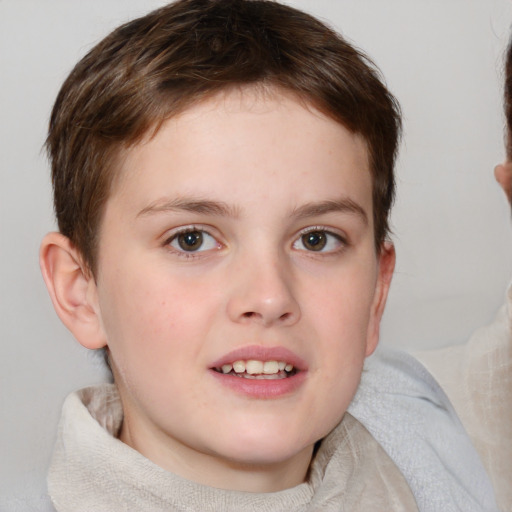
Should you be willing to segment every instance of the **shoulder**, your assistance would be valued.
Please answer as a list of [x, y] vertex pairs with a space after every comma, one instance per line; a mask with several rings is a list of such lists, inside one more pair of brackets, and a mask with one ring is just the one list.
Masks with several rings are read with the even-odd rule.
[[361, 384], [355, 402], [361, 401], [362, 396], [374, 397], [376, 393], [380, 396], [387, 395], [394, 397], [400, 396], [404, 399], [400, 406], [405, 407], [412, 404], [416, 405], [416, 398], [426, 399], [430, 403], [438, 405], [446, 404], [451, 413], [451, 408], [445, 395], [436, 381], [428, 371], [419, 361], [409, 354], [401, 351], [386, 349], [379, 349], [375, 354], [366, 360], [361, 380]]
[[350, 413], [363, 424], [401, 470], [411, 489], [421, 511], [485, 511], [497, 510], [491, 485], [480, 460], [445, 393], [424, 366], [411, 356], [403, 352], [387, 350], [380, 350], [367, 360], [358, 391], [349, 409]]

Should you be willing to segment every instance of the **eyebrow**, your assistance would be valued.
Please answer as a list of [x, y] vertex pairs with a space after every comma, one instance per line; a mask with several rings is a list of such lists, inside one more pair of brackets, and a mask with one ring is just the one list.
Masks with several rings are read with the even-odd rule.
[[231, 217], [235, 218], [239, 216], [239, 211], [237, 207], [231, 206], [224, 202], [191, 198], [176, 198], [174, 199], [169, 199], [157, 200], [141, 210], [136, 216], [139, 217], [159, 213], [183, 211], [201, 214]]
[[[238, 218], [240, 214], [240, 210], [237, 206], [233, 206], [221, 201], [206, 200], [193, 198], [177, 198], [169, 199], [157, 200], [141, 210], [137, 215], [137, 218], [148, 215], [159, 213], [183, 211], [201, 214]], [[368, 217], [365, 210], [357, 203], [349, 198], [344, 197], [337, 200], [330, 200], [308, 203], [299, 207], [294, 209], [291, 216], [299, 220], [315, 216], [324, 215], [330, 213], [346, 213], [353, 214], [360, 218], [366, 226], [368, 223]]]
[[297, 208], [291, 214], [298, 219], [302, 219], [310, 217], [322, 215], [330, 213], [346, 213], [353, 214], [360, 218], [366, 226], [369, 223], [368, 216], [364, 208], [350, 198], [345, 197], [335, 200], [329, 200], [318, 202], [308, 203]]

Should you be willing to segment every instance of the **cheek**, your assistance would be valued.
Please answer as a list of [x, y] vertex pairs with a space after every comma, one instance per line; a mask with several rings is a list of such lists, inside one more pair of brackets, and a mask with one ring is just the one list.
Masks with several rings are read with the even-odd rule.
[[[375, 267], [367, 262], [367, 266], [361, 265], [358, 269], [351, 267], [350, 271], [341, 271], [332, 280], [317, 288], [311, 299], [309, 310], [315, 326], [315, 334], [318, 359], [315, 360], [315, 370], [323, 383], [325, 395], [331, 397], [331, 406], [327, 408], [325, 422], [331, 424], [339, 419], [352, 399], [358, 386], [365, 358], [368, 335], [368, 327], [370, 322], [375, 288]], [[333, 403], [339, 404], [337, 408], [332, 407]]]
[[325, 339], [331, 339], [333, 343], [357, 345], [357, 341], [365, 339], [371, 316], [375, 291], [376, 267], [370, 263], [365, 264], [364, 260], [357, 265], [343, 267], [336, 273], [315, 286], [310, 288], [316, 290], [311, 296], [309, 308], [312, 315], [316, 315], [318, 319], [317, 323], [318, 327], [324, 330], [326, 334]]
[[175, 360], [193, 356], [200, 350], [200, 342], [215, 310], [215, 296], [206, 292], [205, 287], [179, 278], [172, 278], [166, 273], [154, 267], [142, 273], [122, 272], [108, 274], [112, 277], [100, 290], [100, 306], [103, 322], [112, 356], [117, 365], [126, 369], [130, 366], [158, 368], [163, 367], [170, 358]]

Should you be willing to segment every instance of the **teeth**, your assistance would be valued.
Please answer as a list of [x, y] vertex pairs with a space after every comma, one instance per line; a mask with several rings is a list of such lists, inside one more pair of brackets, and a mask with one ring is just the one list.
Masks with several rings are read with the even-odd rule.
[[237, 373], [244, 373], [246, 368], [245, 362], [243, 361], [235, 361], [233, 364], [233, 370]]
[[289, 373], [294, 369], [293, 365], [282, 361], [277, 361], [273, 360], [264, 362], [259, 360], [239, 360], [229, 364], [222, 365], [221, 370], [223, 374], [227, 374], [233, 371], [237, 374], [245, 374], [248, 376], [262, 375], [269, 376], [273, 376], [279, 374], [279, 372], [285, 371]]
[[234, 367], [230, 364], [224, 364], [226, 365], [222, 365], [222, 373], [226, 374], [230, 372], [233, 368]]
[[245, 372], [251, 375], [254, 375], [263, 373], [263, 370], [264, 364], [262, 361], [252, 360], [248, 360], [245, 365]]
[[266, 375], [267, 374], [256, 375], [244, 374], [243, 376], [239, 374], [239, 377], [247, 379], [262, 380], [278, 380], [286, 377], [283, 376], [278, 375], [280, 374], [276, 374]]
[[263, 364], [263, 369], [262, 373], [268, 375], [273, 374], [277, 374], [279, 371], [279, 363], [276, 361], [268, 361]]

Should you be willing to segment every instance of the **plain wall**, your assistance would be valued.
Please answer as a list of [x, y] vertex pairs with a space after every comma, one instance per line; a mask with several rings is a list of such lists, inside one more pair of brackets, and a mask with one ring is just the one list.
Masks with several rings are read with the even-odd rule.
[[[382, 330], [382, 343], [408, 349], [428, 348], [464, 342], [474, 330], [490, 321], [503, 300], [511, 269], [512, 243], [509, 208], [492, 175], [493, 166], [504, 159], [501, 104], [502, 58], [512, 19], [512, 4], [507, 0], [298, 0], [289, 2], [326, 20], [371, 56], [383, 72], [389, 86], [401, 102], [404, 115], [404, 138], [398, 168], [398, 198], [392, 222], [399, 261]], [[68, 392], [107, 378], [100, 358], [79, 347], [55, 316], [38, 268], [38, 245], [45, 232], [54, 229], [48, 164], [42, 150], [49, 112], [61, 83], [76, 61], [115, 26], [164, 3], [156, 0], [106, 0], [85, 2], [81, 0], [0, 0], [0, 287], [0, 347], [0, 511], [38, 511], [62, 401]]]

